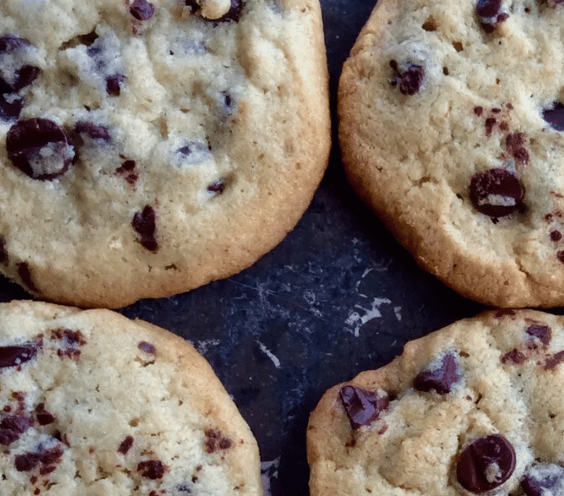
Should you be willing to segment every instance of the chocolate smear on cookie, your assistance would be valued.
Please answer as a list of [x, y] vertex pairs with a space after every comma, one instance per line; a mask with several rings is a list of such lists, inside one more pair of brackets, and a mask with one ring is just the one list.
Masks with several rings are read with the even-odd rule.
[[458, 482], [466, 489], [473, 493], [483, 493], [501, 486], [513, 473], [516, 463], [516, 456], [514, 448], [506, 438], [498, 434], [494, 434], [477, 439], [463, 450], [458, 460], [456, 473]]
[[371, 392], [351, 385], [347, 385], [340, 389], [339, 394], [352, 428], [357, 429], [364, 425], [368, 425], [377, 419], [383, 411], [387, 409], [389, 405], [389, 396], [385, 393]]
[[146, 205], [142, 211], [135, 213], [131, 223], [133, 228], [139, 235], [139, 243], [146, 249], [152, 252], [156, 252], [158, 249], [158, 244], [156, 240], [156, 217], [155, 210], [150, 205]]
[[456, 383], [460, 379], [461, 375], [456, 362], [454, 355], [450, 353], [446, 353], [443, 357], [439, 366], [430, 370], [424, 370], [418, 373], [414, 381], [414, 388], [419, 391], [429, 392], [433, 390], [440, 394], [447, 394], [451, 391], [452, 385]]

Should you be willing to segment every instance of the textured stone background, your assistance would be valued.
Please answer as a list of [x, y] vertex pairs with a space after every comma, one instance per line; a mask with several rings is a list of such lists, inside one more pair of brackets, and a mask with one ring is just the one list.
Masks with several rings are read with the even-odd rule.
[[[261, 449], [266, 484], [273, 496], [307, 496], [308, 471], [305, 453], [305, 432], [309, 414], [325, 390], [338, 382], [350, 379], [362, 370], [381, 366], [400, 353], [405, 342], [480, 311], [481, 307], [458, 296], [416, 266], [411, 257], [399, 246], [371, 213], [352, 193], [345, 182], [336, 139], [330, 167], [310, 207], [296, 228], [281, 245], [241, 274], [176, 297], [153, 301], [142, 301], [121, 310], [127, 317], [138, 317], [166, 328], [188, 339], [209, 360], [255, 433]], [[336, 87], [342, 64], [374, 5], [375, 0], [322, 0], [331, 83], [333, 119]], [[0, 301], [28, 297], [22, 290], [0, 277]]]

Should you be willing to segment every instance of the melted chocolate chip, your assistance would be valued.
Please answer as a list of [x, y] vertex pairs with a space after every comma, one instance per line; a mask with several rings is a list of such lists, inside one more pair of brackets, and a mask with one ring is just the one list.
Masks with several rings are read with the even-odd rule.
[[452, 354], [449, 353], [444, 355], [440, 367], [432, 370], [426, 370], [419, 372], [415, 378], [414, 383], [414, 388], [417, 390], [427, 392], [434, 390], [439, 394], [448, 394], [451, 390], [452, 385], [456, 383], [460, 378], [460, 373], [455, 358]]
[[168, 468], [159, 460], [147, 460], [139, 463], [137, 467], [137, 471], [140, 472], [143, 477], [153, 480], [157, 480], [161, 479]]
[[481, 493], [489, 491], [502, 485], [512, 474], [515, 468], [516, 458], [514, 448], [506, 438], [497, 434], [476, 439], [471, 445], [467, 446], [461, 454], [457, 464], [457, 479], [464, 488], [473, 493]]
[[564, 362], [564, 350], [548, 356], [545, 361], [544, 368], [545, 370], [550, 371], [555, 369], [560, 363]]
[[564, 467], [554, 464], [542, 463], [530, 468], [525, 476], [521, 481], [521, 486], [527, 496], [559, 496], [564, 493]]
[[75, 134], [84, 135], [96, 140], [110, 141], [110, 137], [108, 131], [106, 127], [97, 125], [91, 122], [85, 121], [80, 121], [75, 124], [74, 130]]
[[510, 134], [506, 138], [506, 148], [510, 154], [514, 157], [516, 163], [523, 165], [528, 164], [530, 159], [528, 151], [525, 146], [525, 140], [526, 136], [525, 133], [519, 132]]
[[470, 200], [474, 206], [479, 212], [494, 218], [506, 216], [510, 214], [520, 206], [524, 195], [524, 190], [518, 178], [514, 173], [502, 168], [496, 168], [485, 171], [476, 173], [471, 178], [469, 189]]
[[121, 89], [126, 78], [123, 74], [115, 74], [106, 78], [106, 90], [108, 94], [112, 96], [116, 96], [116, 97], [120, 95]]
[[399, 90], [403, 95], [411, 96], [417, 93], [420, 89], [424, 79], [425, 71], [422, 66], [413, 64], [408, 64], [406, 70], [400, 73], [396, 60], [391, 60], [390, 65], [397, 75], [389, 82], [394, 87], [399, 85]]
[[127, 436], [120, 444], [117, 451], [122, 454], [126, 455], [133, 445], [135, 439], [131, 436]]
[[153, 16], [155, 12], [155, 8], [154, 4], [147, 2], [147, 0], [134, 0], [134, 2], [130, 5], [129, 10], [131, 15], [136, 19], [140, 21], [145, 21], [149, 19]]
[[[40, 68], [30, 65], [23, 65], [18, 68], [11, 78], [13, 82], [9, 83], [4, 78], [0, 77], [0, 93], [6, 93], [17, 92], [25, 87], [30, 85], [38, 76], [40, 72]], [[4, 53], [12, 53], [30, 46], [32, 45], [27, 40], [11, 35], [9, 35], [0, 37], [0, 56]]]
[[562, 238], [562, 234], [560, 231], [556, 230], [555, 230], [550, 233], [550, 237], [552, 241], [557, 242], [561, 240]]
[[380, 394], [377, 392], [370, 392], [351, 385], [347, 385], [340, 389], [340, 397], [350, 422], [352, 428], [357, 429], [364, 425], [368, 425], [377, 419], [383, 411], [387, 409], [389, 405], [389, 398], [387, 394]]
[[32, 84], [34, 80], [38, 77], [39, 73], [41, 72], [39, 68], [34, 66], [29, 65], [25, 65], [18, 70], [16, 74], [16, 79], [12, 85], [13, 91], [18, 91]]
[[143, 211], [135, 213], [135, 214], [132, 220], [132, 226], [136, 232], [140, 235], [139, 241], [142, 246], [148, 250], [154, 252], [158, 251], [158, 245], [155, 238], [156, 228], [156, 217], [154, 209], [148, 205], [144, 207]]
[[548, 109], [543, 110], [543, 119], [553, 128], [558, 131], [564, 131], [564, 105], [559, 102], [554, 102], [553, 107]]
[[207, 187], [207, 191], [211, 193], [213, 193], [217, 195], [223, 193], [225, 189], [226, 185], [224, 180], [222, 179], [221, 179], [211, 184]]
[[30, 360], [36, 356], [37, 352], [37, 347], [31, 344], [24, 344], [26, 345], [12, 346], [6, 346], [0, 347], [0, 368], [12, 367], [21, 365], [21, 364]]
[[69, 139], [64, 129], [53, 121], [40, 118], [22, 120], [15, 123], [8, 132], [6, 140], [6, 146], [9, 157], [13, 165], [32, 178], [40, 180], [52, 180], [64, 174], [71, 164], [74, 157], [74, 149], [69, 143]]
[[0, 444], [9, 445], [19, 439], [23, 433], [24, 433], [29, 429], [32, 424], [31, 419], [25, 416], [19, 415], [11, 415], [4, 417], [0, 424]]
[[123, 176], [126, 181], [132, 186], [134, 186], [139, 178], [139, 174], [136, 170], [136, 161], [129, 159], [123, 162], [120, 167], [115, 170], [116, 174]]

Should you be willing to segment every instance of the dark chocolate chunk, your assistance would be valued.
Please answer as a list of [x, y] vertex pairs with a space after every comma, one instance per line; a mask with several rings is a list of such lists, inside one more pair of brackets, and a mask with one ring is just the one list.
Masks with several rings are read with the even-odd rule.
[[422, 66], [409, 63], [403, 72], [400, 72], [396, 60], [390, 61], [390, 65], [396, 73], [395, 77], [391, 79], [390, 84], [393, 86], [399, 86], [399, 91], [405, 95], [411, 96], [417, 93], [420, 89], [424, 79], [425, 71]]
[[364, 425], [368, 425], [377, 419], [383, 411], [387, 409], [389, 405], [389, 398], [387, 394], [381, 394], [364, 390], [355, 386], [347, 385], [340, 389], [340, 398], [347, 414], [352, 428], [357, 429]]
[[551, 328], [547, 325], [536, 324], [532, 324], [526, 329], [526, 333], [530, 335], [539, 339], [544, 345], [548, 345], [551, 339], [552, 335]]
[[543, 117], [546, 122], [553, 128], [558, 131], [564, 131], [564, 105], [559, 102], [555, 102], [551, 108], [543, 110]]
[[18, 70], [16, 74], [16, 79], [12, 85], [13, 91], [18, 91], [32, 84], [34, 80], [38, 77], [39, 73], [41, 72], [39, 68], [34, 66], [29, 65], [25, 65]]
[[[29, 65], [23, 65], [16, 70], [16, 72], [9, 78], [13, 80], [10, 85], [4, 78], [0, 77], [0, 93], [8, 93], [17, 92], [25, 87], [30, 85], [38, 76], [40, 72], [40, 68]], [[0, 37], [0, 56], [4, 53], [8, 53], [15, 52], [21, 49], [32, 46], [27, 40], [11, 35], [10, 35]]]
[[116, 96], [116, 97], [120, 95], [121, 89], [126, 78], [123, 74], [116, 74], [111, 76], [106, 77], [106, 90], [108, 94], [112, 96]]
[[126, 455], [133, 445], [134, 439], [132, 436], [127, 436], [120, 444], [117, 451], [122, 454]]
[[48, 425], [54, 423], [56, 419], [50, 412], [45, 409], [45, 403], [39, 403], [35, 409], [36, 418], [39, 425]]
[[24, 433], [29, 429], [32, 424], [31, 419], [25, 416], [19, 415], [11, 415], [4, 417], [0, 423], [0, 444], [9, 445], [19, 439], [23, 433]]
[[564, 469], [561, 465], [542, 463], [530, 468], [527, 473], [521, 481], [521, 486], [527, 496], [561, 496], [564, 492]]
[[71, 164], [74, 157], [74, 148], [70, 145], [68, 136], [63, 128], [54, 122], [46, 119], [36, 118], [27, 120], [20, 120], [13, 125], [8, 132], [6, 140], [6, 146], [9, 157], [13, 165], [32, 178], [40, 180], [52, 180], [64, 174]]
[[137, 471], [140, 472], [142, 476], [149, 479], [154, 480], [162, 479], [167, 468], [162, 461], [158, 460], [147, 460], [139, 463], [137, 467]]
[[561, 240], [562, 238], [562, 234], [560, 231], [556, 230], [555, 230], [550, 233], [550, 237], [552, 241], [557, 242]]
[[444, 356], [439, 367], [435, 369], [422, 371], [417, 374], [414, 381], [414, 388], [417, 390], [427, 392], [434, 390], [439, 394], [448, 394], [451, 390], [452, 385], [456, 383], [460, 378], [460, 373], [455, 358], [452, 354], [448, 353], [444, 355]]
[[123, 176], [126, 181], [132, 186], [134, 186], [139, 178], [139, 174], [136, 170], [136, 161], [129, 159], [123, 162], [120, 167], [115, 170], [116, 174]]
[[512, 172], [503, 168], [496, 168], [485, 171], [476, 173], [472, 176], [469, 187], [469, 193], [471, 202], [478, 211], [484, 214], [494, 218], [506, 216], [510, 214], [520, 206], [524, 195], [524, 190], [517, 176]]
[[138, 348], [142, 351], [148, 354], [154, 355], [156, 354], [156, 350], [155, 346], [150, 343], [143, 341], [142, 341], [138, 343]]
[[34, 358], [37, 353], [37, 347], [31, 344], [23, 344], [25, 345], [13, 346], [6, 346], [0, 347], [0, 368], [18, 366]]
[[80, 121], [75, 124], [74, 131], [77, 134], [81, 135], [85, 135], [93, 139], [106, 141], [110, 141], [110, 137], [108, 131], [106, 127], [97, 125], [91, 122], [85, 121]]
[[516, 458], [514, 448], [506, 438], [498, 434], [495, 434], [476, 439], [473, 443], [466, 447], [460, 456], [457, 465], [457, 479], [464, 488], [473, 493], [481, 493], [489, 491], [502, 485], [512, 474], [515, 468]]
[[40, 453], [27, 453], [15, 456], [15, 466], [18, 471], [23, 472], [30, 471], [34, 468], [39, 464], [40, 457]]
[[564, 350], [548, 356], [545, 361], [544, 368], [544, 369], [548, 371], [553, 370], [561, 363], [564, 362]]
[[158, 244], [155, 238], [156, 228], [156, 217], [154, 209], [148, 205], [140, 212], [136, 212], [132, 220], [132, 226], [136, 232], [140, 235], [139, 241], [142, 246], [148, 250], [154, 252], [158, 251]]
[[155, 12], [155, 8], [154, 4], [147, 2], [147, 0], [134, 0], [134, 2], [130, 5], [129, 10], [131, 15], [136, 19], [140, 21], [145, 21], [149, 19], [153, 16]]

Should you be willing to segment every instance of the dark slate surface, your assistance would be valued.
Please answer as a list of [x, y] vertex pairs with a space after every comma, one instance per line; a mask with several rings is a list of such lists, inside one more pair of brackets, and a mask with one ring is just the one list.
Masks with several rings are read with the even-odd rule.
[[[308, 471], [305, 452], [305, 432], [309, 414], [325, 390], [336, 383], [350, 379], [362, 370], [381, 366], [400, 353], [405, 342], [480, 311], [482, 307], [458, 296], [420, 269], [346, 185], [338, 148], [335, 143], [329, 169], [310, 207], [293, 232], [274, 250], [241, 274], [175, 297], [153, 301], [141, 301], [121, 311], [127, 316], [141, 318], [166, 328], [188, 339], [210, 362], [239, 407], [258, 439], [265, 468], [269, 468], [272, 495], [307, 495]], [[375, 3], [370, 0], [322, 0], [331, 82], [333, 119], [336, 87], [342, 64]], [[0, 301], [28, 297], [20, 288], [0, 278]]]

